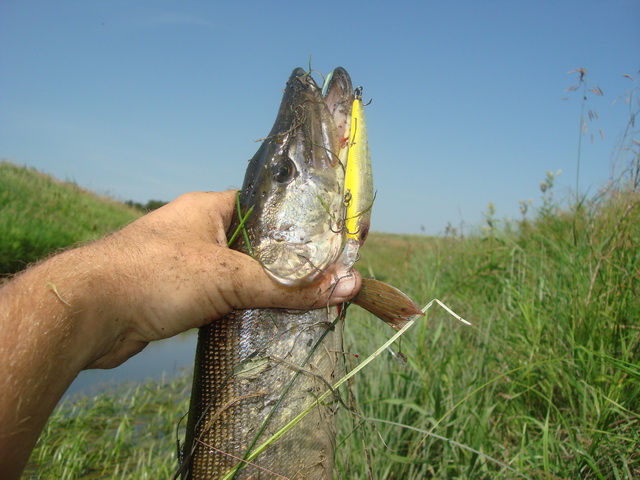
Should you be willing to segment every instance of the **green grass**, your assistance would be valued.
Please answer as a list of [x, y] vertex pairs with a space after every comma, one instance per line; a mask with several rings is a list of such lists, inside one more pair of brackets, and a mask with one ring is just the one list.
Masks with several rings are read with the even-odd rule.
[[97, 238], [128, 223], [141, 215], [140, 211], [108, 198], [96, 195], [80, 188], [72, 183], [58, 181], [33, 169], [21, 167], [8, 162], [0, 161], [0, 274], [14, 273], [26, 267], [26, 265], [72, 244], [86, 242]]
[[[345, 402], [353, 404], [359, 415], [340, 412], [336, 479], [566, 479], [640, 479], [640, 247], [640, 197], [636, 184], [611, 189], [578, 207], [563, 207], [547, 192], [537, 216], [518, 222], [498, 222], [489, 215], [485, 229], [465, 238], [371, 234], [358, 268], [399, 287], [423, 305], [437, 297], [474, 325], [466, 327], [436, 305], [394, 347], [408, 357], [403, 365], [390, 354], [379, 357], [351, 381], [343, 393]], [[169, 478], [176, 464], [175, 428], [188, 406], [189, 380], [188, 375], [168, 381], [152, 382], [93, 397], [66, 401], [57, 408], [31, 457], [27, 478]], [[345, 349], [348, 365], [356, 365], [394, 333], [385, 324], [353, 306], [347, 317]]]
[[[612, 190], [604, 197], [566, 213], [555, 209], [519, 226], [462, 239], [436, 239], [418, 248], [413, 241], [397, 251], [391, 264], [402, 271], [387, 277], [424, 302], [439, 297], [458, 313], [475, 324], [470, 329], [456, 322], [443, 310], [430, 310], [427, 319], [401, 343], [409, 364], [401, 365], [390, 358], [369, 369], [353, 387], [361, 415], [409, 425], [428, 432], [423, 433], [385, 424], [364, 424], [364, 440], [356, 433], [341, 450], [343, 478], [368, 478], [362, 464], [362, 442], [369, 447], [374, 478], [517, 478], [516, 474], [487, 458], [497, 459], [529, 478], [640, 478], [640, 227], [640, 197], [636, 191]], [[373, 320], [359, 314], [349, 317], [349, 349], [363, 355], [390, 334]], [[366, 248], [364, 268], [383, 271], [384, 265], [370, 267], [382, 255], [391, 260], [391, 250], [378, 242], [398, 244], [398, 238], [378, 239]], [[433, 433], [487, 455], [482, 456], [428, 435]], [[352, 427], [343, 423], [343, 435]]]
[[138, 385], [132, 383], [91, 396], [78, 396], [65, 399], [55, 410], [40, 438], [38, 445], [31, 458], [23, 478], [72, 480], [77, 479], [146, 479], [171, 478], [176, 466], [176, 427], [179, 419], [178, 412], [187, 412], [191, 383], [190, 375], [184, 375], [177, 378], [148, 382]]

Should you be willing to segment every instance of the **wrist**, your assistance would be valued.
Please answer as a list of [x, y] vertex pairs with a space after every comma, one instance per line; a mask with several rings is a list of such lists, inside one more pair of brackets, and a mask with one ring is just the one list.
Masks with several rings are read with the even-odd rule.
[[57, 307], [63, 310], [62, 317], [68, 325], [70, 347], [75, 356], [74, 368], [81, 370], [88, 368], [112, 368], [118, 365], [129, 356], [116, 361], [109, 358], [109, 353], [126, 342], [131, 331], [131, 314], [122, 306], [127, 304], [127, 298], [131, 294], [127, 284], [129, 275], [121, 265], [123, 253], [112, 249], [107, 238], [98, 242], [66, 252], [51, 259], [42, 267], [47, 267], [42, 276], [44, 283], [49, 290], [49, 302], [56, 301]]
[[17, 277], [11, 286], [14, 297], [20, 304], [22, 312], [29, 313], [32, 318], [23, 320], [23, 329], [29, 331], [28, 336], [36, 340], [39, 336], [46, 337], [43, 348], [47, 348], [75, 375], [91, 363], [117, 334], [116, 329], [107, 321], [106, 308], [101, 298], [107, 288], [102, 278], [104, 274], [104, 266], [96, 262], [90, 246], [67, 251], [49, 259]]

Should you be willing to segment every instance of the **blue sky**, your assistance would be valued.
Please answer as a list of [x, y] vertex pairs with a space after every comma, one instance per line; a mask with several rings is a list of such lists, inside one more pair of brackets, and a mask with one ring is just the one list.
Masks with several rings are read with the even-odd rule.
[[489, 202], [495, 203], [497, 217], [519, 218], [519, 200], [540, 202], [539, 185], [547, 171], [563, 170], [557, 184], [557, 196], [568, 195], [575, 187], [581, 95], [563, 91], [578, 79], [570, 70], [588, 68], [587, 83], [604, 91], [604, 98], [589, 94], [587, 108], [597, 111], [599, 119], [591, 125], [582, 148], [580, 190], [595, 193], [611, 176], [611, 155], [629, 116], [622, 99], [633, 83], [622, 75], [640, 76], [640, 1], [557, 1], [337, 2], [271, 1], [205, 2], [98, 0], [66, 1], [1, 0], [0, 5], [0, 157], [29, 166], [121, 200], [171, 200], [185, 191], [217, 190], [241, 186], [245, 165], [273, 124], [286, 78], [295, 66], [308, 67], [324, 73], [343, 65], [372, 101], [367, 116], [377, 195], [373, 213], [373, 231], [440, 234], [448, 223], [468, 229], [480, 224]]

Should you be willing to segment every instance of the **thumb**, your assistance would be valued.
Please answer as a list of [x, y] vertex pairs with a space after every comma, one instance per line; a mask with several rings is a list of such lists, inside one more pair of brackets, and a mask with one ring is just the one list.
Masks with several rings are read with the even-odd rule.
[[269, 275], [259, 262], [247, 255], [229, 249], [227, 253], [234, 258], [235, 268], [235, 274], [230, 276], [230, 281], [220, 287], [228, 289], [219, 293], [229, 301], [231, 309], [266, 308], [278, 308], [305, 309], [320, 308], [346, 302], [356, 295], [361, 285], [361, 278], [359, 273], [354, 270], [347, 271], [343, 268], [338, 267], [328, 273], [317, 283], [302, 287], [293, 287], [282, 285]]

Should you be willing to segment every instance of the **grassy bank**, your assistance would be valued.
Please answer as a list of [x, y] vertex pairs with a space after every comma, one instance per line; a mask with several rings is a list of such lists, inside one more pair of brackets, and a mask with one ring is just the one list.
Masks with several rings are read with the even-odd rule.
[[[377, 363], [357, 381], [354, 390], [362, 416], [404, 424], [422, 431], [370, 421], [363, 424], [364, 438], [354, 433], [342, 451], [343, 478], [368, 479], [362, 460], [362, 442], [368, 447], [373, 478], [421, 479], [426, 478], [640, 478], [640, 229], [640, 198], [636, 192], [613, 190], [600, 199], [570, 211], [561, 211], [553, 205], [533, 220], [500, 230], [486, 228], [485, 234], [467, 238], [438, 239], [425, 245], [407, 244], [392, 265], [401, 271], [388, 279], [424, 302], [437, 296], [475, 325], [469, 328], [458, 324], [443, 310], [429, 311], [428, 318], [403, 340], [401, 348], [409, 361], [404, 366], [393, 360]], [[372, 320], [354, 316], [349, 323], [349, 350], [366, 355], [363, 339], [378, 345], [388, 334]], [[369, 254], [389, 247], [374, 243]], [[343, 424], [343, 436], [352, 427]]]
[[72, 183], [58, 181], [49, 176], [32, 169], [21, 167], [8, 162], [0, 161], [0, 274], [14, 273], [32, 262], [68, 245], [92, 240], [127, 223], [140, 216], [140, 211], [108, 198], [96, 195], [83, 189]]
[[[338, 437], [336, 478], [349, 479], [539, 479], [640, 479], [640, 204], [637, 184], [611, 189], [578, 207], [562, 207], [547, 193], [536, 216], [506, 225], [490, 218], [485, 228], [472, 236], [435, 238], [372, 234], [362, 253], [361, 269], [404, 290], [423, 305], [436, 296], [474, 325], [466, 328], [440, 307], [433, 307], [394, 348], [407, 356], [404, 364], [388, 353], [377, 359], [342, 392], [346, 403], [355, 405], [357, 416], [342, 410]], [[95, 397], [68, 399], [55, 411], [33, 454], [26, 478], [169, 478], [176, 464], [175, 428], [187, 408], [189, 377], [129, 387]], [[353, 367], [392, 335], [391, 328], [355, 307], [351, 307], [346, 324], [346, 362]]]
[[138, 385], [132, 383], [108, 390], [94, 396], [76, 396], [66, 399], [57, 407], [44, 430], [23, 477], [34, 479], [148, 479], [171, 478], [176, 466], [176, 427], [180, 414], [187, 411], [191, 380], [189, 374], [167, 380], [151, 381]]

